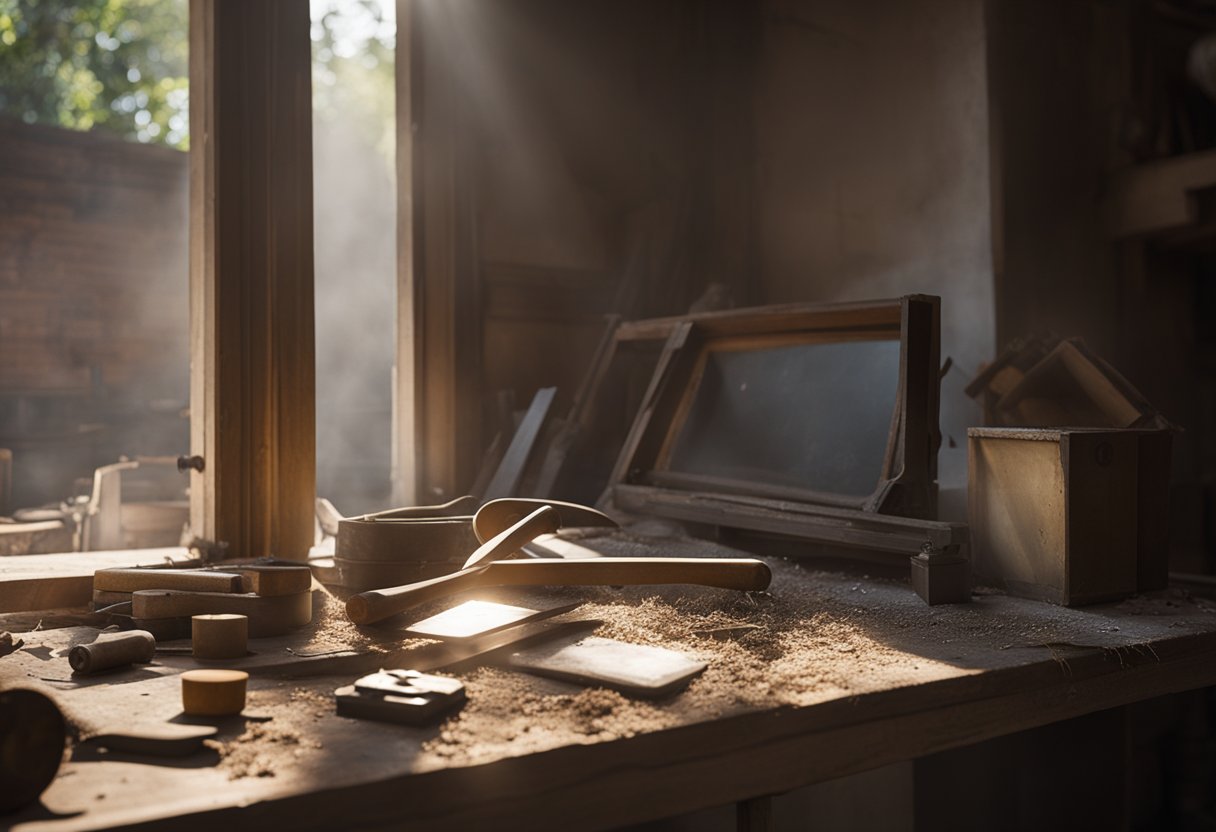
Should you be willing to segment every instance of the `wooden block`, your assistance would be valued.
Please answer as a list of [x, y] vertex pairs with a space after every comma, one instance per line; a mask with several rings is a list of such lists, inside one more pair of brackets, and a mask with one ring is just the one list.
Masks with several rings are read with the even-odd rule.
[[99, 570], [94, 574], [93, 591], [117, 592], [128, 593], [140, 590], [177, 590], [203, 592], [236, 593], [242, 592], [242, 576], [233, 572], [223, 572], [204, 570], [145, 568], [117, 568]]
[[262, 597], [246, 593], [206, 593], [153, 590], [142, 590], [132, 594], [132, 617], [138, 621], [189, 618], [196, 615], [226, 613], [244, 615], [249, 619], [249, 636], [253, 638], [282, 634], [310, 623], [312, 612], [312, 593], [308, 592], [285, 596]]
[[202, 669], [184, 672], [181, 677], [183, 712], [192, 716], [225, 716], [238, 714], [244, 709], [248, 674], [244, 671], [221, 669]]
[[309, 591], [312, 587], [312, 573], [308, 566], [282, 565], [247, 565], [231, 566], [225, 565], [222, 570], [240, 575], [242, 588], [237, 591], [250, 592], [263, 597], [290, 595]]
[[233, 659], [245, 656], [248, 651], [248, 616], [233, 614], [205, 614], [192, 616], [192, 653], [195, 658], [204, 659]]
[[1102, 428], [1131, 428], [1151, 414], [1151, 410], [1136, 392], [1128, 389], [1125, 382], [1076, 343], [1069, 341], [1062, 341], [1001, 396], [996, 405], [1006, 423], [1022, 426], [1056, 426], [1067, 425]]
[[977, 578], [1004, 587], [1011, 593], [1068, 606], [1122, 598], [1137, 591], [1138, 557], [1138, 431], [1006, 428], [973, 428], [969, 430], [969, 521], [971, 526], [973, 571]]
[[657, 698], [669, 695], [684, 687], [694, 677], [705, 670], [707, 665], [674, 651], [652, 646], [636, 645], [604, 638], [579, 636], [556, 643], [542, 645], [515, 652], [507, 659], [510, 667], [579, 684], [609, 687], [634, 696]]

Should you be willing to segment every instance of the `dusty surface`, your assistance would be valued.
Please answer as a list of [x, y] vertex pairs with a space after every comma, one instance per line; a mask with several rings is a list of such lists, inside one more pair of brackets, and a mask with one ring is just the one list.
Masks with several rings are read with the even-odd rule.
[[[563, 617], [602, 619], [595, 635], [678, 650], [709, 664], [684, 692], [659, 701], [644, 701], [599, 688], [584, 688], [487, 665], [460, 674], [468, 690], [468, 704], [432, 728], [413, 728], [345, 719], [335, 715], [331, 692], [360, 674], [355, 672], [291, 679], [253, 673], [247, 719], [221, 725], [221, 736], [189, 766], [167, 767], [136, 759], [74, 759], [47, 793], [47, 806], [59, 812], [81, 811], [103, 825], [116, 802], [93, 799], [72, 784], [99, 783], [97, 791], [111, 795], [142, 795], [131, 776], [184, 795], [173, 811], [292, 793], [296, 791], [486, 762], [573, 745], [596, 744], [764, 708], [797, 707], [1034, 663], [1055, 662], [1063, 679], [1071, 656], [1102, 650], [1117, 664], [1124, 655], [1151, 653], [1152, 644], [1177, 636], [1216, 631], [1216, 604], [1174, 591], [1076, 611], [981, 591], [970, 604], [927, 608], [904, 581], [811, 570], [787, 561], [769, 560], [775, 577], [769, 593], [751, 594], [692, 587], [538, 590], [513, 596], [513, 602], [540, 605], [578, 599], [583, 606]], [[18, 634], [27, 646], [0, 660], [0, 685], [40, 685], [81, 714], [131, 720], [174, 720], [179, 713], [177, 667], [164, 662], [86, 684], [71, 680], [61, 653], [70, 630]], [[343, 651], [402, 667], [434, 644], [421, 640], [402, 642], [395, 628], [358, 629], [345, 620], [339, 599], [320, 595], [314, 631], [298, 635], [294, 648], [277, 642], [254, 648], [278, 656]], [[714, 544], [671, 537], [659, 527], [582, 541], [610, 555], [739, 556]], [[52, 828], [80, 826], [43, 820]]]

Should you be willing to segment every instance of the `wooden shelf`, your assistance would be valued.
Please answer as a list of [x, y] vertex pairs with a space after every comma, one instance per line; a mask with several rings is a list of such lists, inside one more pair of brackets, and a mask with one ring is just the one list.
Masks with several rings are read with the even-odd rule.
[[1114, 172], [1109, 180], [1108, 191], [1102, 207], [1106, 226], [1111, 237], [1116, 239], [1154, 234], [1192, 226], [1202, 221], [1198, 192], [1216, 187], [1216, 149], [1136, 165]]

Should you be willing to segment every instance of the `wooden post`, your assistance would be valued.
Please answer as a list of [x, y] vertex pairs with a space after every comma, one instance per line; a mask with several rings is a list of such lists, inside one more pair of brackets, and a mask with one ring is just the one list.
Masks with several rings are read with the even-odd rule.
[[415, 76], [411, 69], [417, 51], [413, 46], [413, 0], [396, 0], [397, 31], [396, 35], [395, 82], [397, 213], [396, 253], [397, 257], [397, 301], [396, 358], [394, 370], [394, 502], [399, 505], [418, 505], [419, 466], [417, 461], [418, 425], [418, 402], [415, 392], [416, 380], [420, 373], [420, 351], [416, 344], [418, 330], [415, 270], [415, 247], [413, 105]]
[[[481, 314], [475, 210], [467, 89], [458, 71], [462, 43], [457, 5], [467, 14], [475, 5], [450, 3], [445, 0], [399, 0], [398, 14], [405, 10], [410, 34], [406, 41], [399, 26], [397, 68], [397, 137], [399, 205], [398, 289], [399, 293], [398, 396], [400, 430], [410, 429], [413, 435], [399, 434], [400, 474], [413, 470], [419, 503], [439, 502], [468, 491], [481, 463]], [[410, 93], [408, 112], [403, 110], [402, 89]], [[406, 231], [414, 237], [408, 245], [401, 244]], [[409, 216], [401, 215], [403, 201], [408, 202]], [[413, 397], [414, 407], [407, 415], [405, 405]], [[402, 368], [413, 366], [408, 379]]]
[[191, 472], [191, 525], [198, 537], [228, 544], [227, 557], [276, 556], [303, 560], [313, 542], [315, 485], [315, 404], [310, 20], [307, 2], [191, 0], [190, 5], [190, 240], [192, 453], [204, 458], [203, 470]]

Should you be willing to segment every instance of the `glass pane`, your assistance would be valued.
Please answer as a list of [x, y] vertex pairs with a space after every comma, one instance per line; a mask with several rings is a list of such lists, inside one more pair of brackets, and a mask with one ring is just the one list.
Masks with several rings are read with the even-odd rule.
[[863, 341], [859, 342], [805, 344], [741, 351], [716, 350], [709, 354], [703, 376], [687, 418], [673, 447], [669, 467], [672, 471], [855, 496], [868, 496], [878, 487], [898, 388], [900, 343], [896, 341]]
[[189, 450], [188, 377], [188, 43], [186, 0], [41, 2], [0, 0], [0, 313], [0, 450], [0, 490], [0, 515], [19, 522], [0, 523], [0, 532], [40, 520], [52, 526], [25, 536], [0, 534], [0, 554], [177, 545], [187, 518], [187, 478], [176, 471], [176, 456]]

